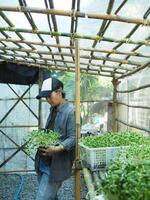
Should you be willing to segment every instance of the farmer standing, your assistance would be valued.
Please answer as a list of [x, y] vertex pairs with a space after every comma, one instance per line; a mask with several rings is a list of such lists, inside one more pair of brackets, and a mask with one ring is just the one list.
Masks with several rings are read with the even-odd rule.
[[46, 98], [47, 102], [51, 105], [50, 112], [45, 128], [47, 130], [49, 129], [58, 132], [60, 135], [60, 140], [57, 146], [52, 146], [48, 148], [39, 147], [35, 159], [35, 168], [38, 175], [39, 188], [37, 193], [36, 200], [58, 200], [57, 193], [61, 186], [63, 181], [67, 179], [71, 176], [72, 166], [74, 158], [75, 142], [75, 116], [73, 104], [70, 103], [65, 100], [65, 94], [63, 90], [63, 83], [57, 79], [53, 78], [49, 78], [43, 81], [42, 88], [40, 94], [35, 98], [39, 99], [43, 97]]

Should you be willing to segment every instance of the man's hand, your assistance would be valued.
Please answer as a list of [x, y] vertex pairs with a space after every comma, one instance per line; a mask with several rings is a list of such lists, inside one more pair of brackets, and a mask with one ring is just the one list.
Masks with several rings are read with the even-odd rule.
[[47, 147], [39, 147], [38, 150], [40, 151], [41, 155], [46, 156], [54, 154], [54, 153], [58, 153], [64, 151], [64, 147], [61, 145], [57, 146], [53, 146]]

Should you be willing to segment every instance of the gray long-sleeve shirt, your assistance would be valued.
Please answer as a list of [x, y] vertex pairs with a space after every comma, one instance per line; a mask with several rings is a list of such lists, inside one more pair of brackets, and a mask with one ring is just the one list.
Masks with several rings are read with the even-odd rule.
[[[51, 180], [58, 181], [62, 181], [70, 177], [71, 173], [72, 164], [74, 159], [75, 149], [75, 114], [73, 105], [71, 103], [65, 102], [65, 103], [61, 105], [58, 107], [54, 125], [54, 130], [58, 132], [60, 135], [60, 142], [64, 147], [65, 151], [51, 155], [53, 156], [49, 165], [43, 161], [42, 160], [42, 165], [39, 166], [39, 162], [36, 162], [36, 170], [37, 168], [41, 171], [45, 170], [49, 175], [51, 179]], [[51, 119], [51, 115], [49, 115], [45, 128], [47, 129], [49, 123]], [[38, 159], [35, 159], [40, 161], [40, 157], [38, 155]], [[50, 173], [48, 173], [49, 171], [50, 169]]]

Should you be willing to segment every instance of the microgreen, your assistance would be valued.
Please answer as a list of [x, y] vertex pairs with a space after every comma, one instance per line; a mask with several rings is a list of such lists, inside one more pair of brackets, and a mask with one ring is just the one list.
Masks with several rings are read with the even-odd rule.
[[150, 198], [150, 146], [145, 144], [143, 145], [135, 145], [126, 150], [124, 159], [118, 158], [117, 158], [110, 164], [108, 169], [107, 174], [103, 180], [102, 181], [102, 189], [104, 193], [108, 200], [112, 200], [115, 195], [115, 200], [123, 200], [127, 199], [132, 200], [149, 200]]
[[84, 137], [81, 138], [81, 143], [82, 143], [86, 146], [93, 148], [104, 147], [124, 146], [132, 145], [137, 144], [150, 144], [150, 137], [146, 136], [143, 136], [143, 135], [139, 133], [129, 132], [111, 132], [103, 135], [88, 136]]
[[39, 146], [46, 147], [50, 147], [48, 146], [54, 145], [58, 142], [59, 136], [59, 134], [58, 133], [51, 130], [50, 130], [46, 132], [43, 130], [33, 130], [33, 131], [29, 133], [28, 137], [26, 138], [27, 144], [25, 147], [25, 150], [28, 155], [30, 155], [37, 151], [37, 149]]

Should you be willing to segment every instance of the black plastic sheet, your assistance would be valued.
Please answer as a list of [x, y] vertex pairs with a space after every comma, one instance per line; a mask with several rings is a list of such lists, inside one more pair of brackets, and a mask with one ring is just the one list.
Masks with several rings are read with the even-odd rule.
[[27, 67], [26, 65], [22, 65], [13, 63], [9, 63], [3, 62], [1, 63], [0, 64], [0, 83], [7, 83], [12, 84], [27, 85], [37, 83], [38, 83], [39, 75], [39, 71], [42, 75], [42, 78], [43, 80], [49, 77], [50, 77], [50, 71], [49, 71], [45, 69], [40, 69], [36, 67]]

